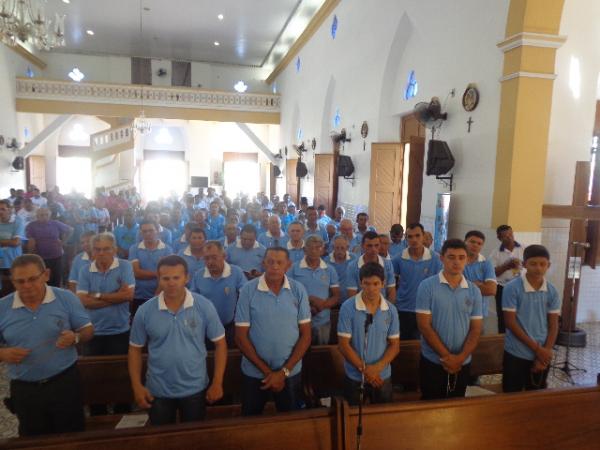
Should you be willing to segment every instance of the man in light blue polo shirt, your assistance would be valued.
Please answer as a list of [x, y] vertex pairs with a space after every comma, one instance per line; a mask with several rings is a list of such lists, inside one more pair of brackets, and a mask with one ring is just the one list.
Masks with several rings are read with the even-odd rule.
[[424, 228], [420, 223], [409, 224], [406, 231], [408, 247], [399, 255], [392, 259], [394, 271], [398, 278], [398, 285], [396, 305], [399, 313], [401, 340], [419, 339], [420, 335], [417, 324], [415, 311], [416, 307], [417, 290], [421, 282], [427, 278], [437, 274], [442, 268], [442, 264], [437, 254], [424, 246]]
[[[359, 255], [362, 253], [362, 236], [354, 234], [352, 222], [348, 219], [342, 219], [339, 225], [339, 235], [345, 236], [349, 244], [349, 252]], [[332, 242], [330, 241], [328, 250], [329, 252], [333, 251]]]
[[357, 257], [355, 254], [348, 251], [349, 245], [348, 241], [345, 236], [339, 235], [333, 239], [333, 251], [324, 258], [327, 263], [333, 266], [337, 273], [340, 287], [340, 304], [342, 304], [345, 300], [349, 298], [347, 290], [350, 281], [348, 277], [348, 267]]
[[464, 241], [457, 239], [449, 239], [443, 244], [441, 255], [443, 270], [438, 274], [423, 281], [418, 288], [416, 310], [418, 326], [421, 333], [421, 356], [419, 370], [420, 389], [424, 400], [454, 397], [464, 397], [469, 379], [471, 355], [478, 343], [482, 327], [482, 298], [479, 289], [464, 277], [463, 271], [467, 261], [467, 251]]
[[139, 306], [149, 299], [155, 296], [158, 286], [156, 268], [161, 257], [173, 254], [172, 249], [158, 238], [158, 226], [154, 221], [145, 220], [140, 223], [140, 231], [143, 239], [139, 244], [135, 244], [130, 247], [128, 259], [132, 264], [136, 281], [135, 282], [135, 288], [134, 299], [130, 310], [133, 316]]
[[505, 349], [503, 363], [503, 392], [544, 389], [553, 355], [553, 349], [558, 333], [558, 320], [561, 304], [556, 288], [544, 276], [550, 266], [550, 255], [546, 248], [540, 245], [529, 245], [523, 252], [525, 273], [505, 285], [502, 296], [504, 318], [506, 326]]
[[320, 237], [327, 246], [329, 239], [325, 226], [320, 225], [318, 222], [318, 214], [317, 209], [313, 206], [309, 206], [306, 211], [306, 221], [305, 238], [307, 238], [314, 235]]
[[304, 248], [305, 258], [293, 264], [287, 274], [289, 278], [297, 281], [303, 285], [308, 293], [312, 316], [311, 322], [312, 330], [312, 345], [328, 345], [330, 338], [330, 311], [339, 304], [339, 285], [337, 273], [333, 267], [322, 260], [320, 256], [323, 252], [324, 243], [319, 236], [314, 235], [307, 237]]
[[291, 262], [295, 263], [299, 261], [304, 258], [304, 248], [305, 244], [304, 237], [304, 226], [300, 222], [294, 221], [289, 224], [288, 229], [288, 234], [290, 238], [286, 245], [286, 247], [289, 253]]
[[266, 251], [264, 262], [265, 271], [264, 275], [247, 283], [241, 290], [235, 315], [236, 331], [236, 342], [242, 354], [242, 415], [260, 415], [270, 394], [274, 397], [276, 407], [278, 411], [288, 411], [298, 409], [302, 406], [301, 361], [311, 342], [311, 311], [306, 290], [301, 284], [288, 278], [285, 274], [291, 265], [287, 250], [283, 248], [271, 248]]
[[[213, 304], [201, 295], [193, 293], [185, 288], [189, 277], [185, 260], [178, 256], [172, 255], [161, 259], [157, 268], [162, 292], [141, 306], [133, 320], [128, 359], [131, 384], [136, 402], [142, 409], [149, 409], [150, 424], [157, 425], [175, 423], [178, 412], [181, 423], [202, 420], [205, 416], [206, 402], [213, 403], [223, 397], [223, 380], [227, 359], [227, 348], [224, 331]], [[211, 340], [215, 346], [214, 370], [210, 386], [206, 366], [206, 356], [205, 339]], [[142, 348], [148, 345], [148, 367], [146, 375], [146, 387], [142, 383]]]
[[12, 263], [11, 273], [16, 292], [0, 299], [0, 361], [7, 364], [10, 381], [10, 404], [19, 421], [19, 436], [30, 436], [80, 431], [84, 431], [84, 416], [81, 381], [76, 367], [77, 357], [76, 344], [91, 339], [93, 335], [93, 327], [87, 314], [75, 295], [68, 291], [48, 286], [49, 272], [40, 256], [28, 254], [15, 258]]
[[233, 347], [235, 331], [234, 316], [240, 290], [247, 281], [242, 269], [237, 266], [228, 264], [225, 260], [225, 252], [220, 242], [216, 241], [209, 241], [204, 248], [204, 258], [206, 266], [203, 270], [195, 272], [190, 284], [190, 290], [202, 295], [212, 302], [224, 327], [228, 347]]
[[262, 246], [266, 248], [277, 247], [285, 247], [289, 239], [289, 237], [285, 234], [281, 228], [281, 223], [279, 217], [276, 215], [271, 215], [268, 219], [268, 228], [266, 232], [262, 234], [258, 237], [258, 241]]
[[[344, 396], [351, 405], [357, 405], [360, 399], [359, 390], [364, 375], [366, 393], [373, 403], [392, 402], [391, 362], [399, 352], [399, 324], [396, 308], [381, 295], [385, 280], [385, 271], [379, 264], [374, 262], [363, 265], [360, 270], [361, 291], [342, 305], [338, 322], [338, 347], [345, 359], [344, 365], [346, 377], [344, 383]], [[365, 354], [365, 339], [368, 343]]]
[[235, 246], [239, 238], [240, 228], [238, 227], [238, 223], [232, 222], [230, 221], [225, 225], [224, 232], [225, 235], [219, 240], [223, 244], [223, 248], [226, 249], [231, 246]]
[[400, 224], [393, 224], [390, 229], [390, 234], [391, 244], [389, 248], [389, 253], [392, 259], [403, 252], [407, 247], [407, 240], [403, 239], [404, 235], [404, 227]]
[[475, 230], [471, 230], [465, 234], [465, 242], [468, 254], [468, 260], [464, 270], [464, 276], [478, 287], [482, 295], [483, 301], [483, 327], [482, 334], [498, 334], [496, 308], [495, 299], [497, 283], [493, 264], [480, 253], [485, 241], [485, 236], [481, 231]]
[[87, 266], [91, 263], [93, 257], [92, 256], [91, 239], [96, 234], [92, 231], [87, 231], [80, 235], [80, 246], [82, 251], [76, 255], [71, 263], [68, 279], [68, 288], [74, 293], [76, 293], [76, 288], [80, 272], [82, 267]]
[[260, 276], [264, 270], [262, 265], [265, 253], [265, 249], [256, 239], [256, 228], [252, 225], [248, 224], [243, 227], [241, 232], [239, 241], [233, 246], [228, 247], [227, 252], [227, 261], [231, 264], [238, 266], [243, 270], [248, 279], [252, 279]]
[[24, 221], [18, 216], [12, 213], [12, 204], [7, 200], [0, 200], [0, 297], [7, 295], [15, 290], [10, 280], [10, 268], [13, 260], [22, 254], [22, 241], [25, 237], [25, 232]]
[[210, 227], [213, 233], [212, 239], [216, 240], [222, 238], [224, 235], [224, 229], [226, 221], [224, 216], [220, 212], [220, 204], [219, 200], [213, 200], [210, 204], [210, 211], [206, 221]]
[[395, 281], [394, 273], [391, 261], [383, 258], [379, 254], [379, 247], [380, 243], [378, 234], [373, 231], [367, 231], [362, 238], [363, 255], [359, 256], [356, 260], [350, 263], [347, 270], [348, 286], [348, 296], [351, 297], [357, 294], [360, 287], [360, 280], [359, 273], [360, 269], [365, 263], [372, 262], [377, 262], [383, 267], [386, 275], [385, 285], [382, 291], [383, 296], [392, 301], [396, 298]]
[[188, 241], [190, 243], [176, 254], [181, 257], [186, 261], [190, 278], [191, 279], [197, 271], [203, 270], [205, 266], [204, 257], [204, 246], [206, 242], [206, 236], [205, 231], [201, 228], [196, 226], [190, 229]]
[[127, 209], [124, 214], [124, 223], [115, 227], [114, 233], [117, 244], [118, 252], [118, 256], [127, 260], [130, 247], [136, 243], [139, 232], [139, 226], [135, 220], [135, 212], [131, 209]]

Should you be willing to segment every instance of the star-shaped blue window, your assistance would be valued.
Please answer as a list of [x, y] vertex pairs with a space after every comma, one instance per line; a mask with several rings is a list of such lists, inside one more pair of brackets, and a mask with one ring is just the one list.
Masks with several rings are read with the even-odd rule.
[[331, 26], [331, 33], [332, 39], [335, 39], [336, 37], [338, 26], [338, 20], [337, 15], [334, 15], [333, 20]]
[[404, 95], [404, 99], [407, 100], [416, 96], [418, 92], [418, 84], [414, 70], [411, 70], [410, 74], [409, 75], [407, 84]]

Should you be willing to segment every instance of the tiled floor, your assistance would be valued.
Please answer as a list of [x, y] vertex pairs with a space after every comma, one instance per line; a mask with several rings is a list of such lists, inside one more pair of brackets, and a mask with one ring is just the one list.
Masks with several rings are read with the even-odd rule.
[[[579, 386], [592, 385], [596, 384], [597, 376], [600, 371], [600, 322], [579, 324], [579, 327], [587, 331], [587, 346], [584, 348], [575, 348], [570, 350], [570, 362], [578, 368], [585, 369], [585, 372], [581, 371], [577, 371], [572, 373], [574, 383]], [[17, 435], [17, 421], [15, 417], [5, 409], [4, 404], [0, 403], [0, 438], [12, 437]], [[551, 369], [548, 381], [549, 387], [565, 387], [571, 385], [562, 371], [557, 368]], [[0, 399], [5, 398], [8, 394], [8, 384], [5, 365], [0, 363]], [[557, 352], [555, 356], [555, 363], [564, 363], [565, 347], [557, 347]], [[501, 383], [501, 375], [493, 376], [493, 383]], [[492, 380], [486, 380], [487, 384]]]

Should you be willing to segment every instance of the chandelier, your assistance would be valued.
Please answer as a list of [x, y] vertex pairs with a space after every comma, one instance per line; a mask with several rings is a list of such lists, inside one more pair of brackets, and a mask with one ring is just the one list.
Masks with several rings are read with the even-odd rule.
[[38, 0], [0, 0], [0, 40], [4, 43], [11, 46], [16, 46], [20, 40], [22, 43], [31, 42], [38, 50], [49, 50], [55, 47], [62, 47], [66, 45], [65, 40], [64, 15], [55, 14], [54, 24], [51, 20], [46, 18], [43, 4], [46, 2]]
[[140, 96], [141, 100], [141, 109], [140, 113], [138, 117], [134, 119], [133, 123], [131, 128], [133, 133], [138, 133], [142, 135], [149, 134], [152, 130], [152, 124], [150, 120], [145, 116], [144, 107], [144, 91], [142, 86], [141, 88], [141, 92]]

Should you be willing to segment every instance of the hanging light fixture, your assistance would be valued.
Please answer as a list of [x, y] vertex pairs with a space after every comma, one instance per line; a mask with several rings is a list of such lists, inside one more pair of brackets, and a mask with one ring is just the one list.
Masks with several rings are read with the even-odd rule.
[[4, 43], [11, 46], [16, 46], [20, 42], [33, 44], [38, 50], [49, 50], [55, 47], [63, 47], [66, 45], [65, 38], [65, 26], [64, 28], [65, 15], [60, 15], [56, 12], [54, 21], [47, 19], [42, 1], [38, 0], [0, 0], [0, 40]]
[[[146, 118], [144, 110], [144, 90], [142, 85], [140, 90], [141, 104], [141, 109], [140, 113], [138, 117], [134, 119], [132, 126], [132, 133], [138, 133], [142, 135], [149, 134], [152, 130], [152, 125], [149, 119]], [[142, 0], [139, 0], [139, 15], [140, 35], [140, 39], [143, 40], [142, 10]]]

